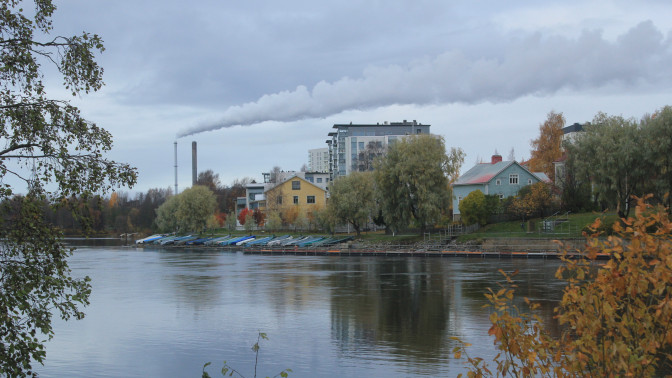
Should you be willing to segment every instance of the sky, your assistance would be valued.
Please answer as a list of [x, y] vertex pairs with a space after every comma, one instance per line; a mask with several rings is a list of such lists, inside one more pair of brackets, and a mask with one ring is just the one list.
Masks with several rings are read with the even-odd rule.
[[138, 167], [138, 184], [128, 192], [143, 192], [151, 188], [175, 187], [174, 141], [178, 147], [178, 191], [191, 186], [191, 142], [198, 143], [198, 171], [213, 170], [224, 185], [246, 177], [258, 180], [274, 166], [293, 171], [308, 163], [308, 149], [323, 148], [334, 123], [366, 124], [412, 120], [431, 125], [431, 132], [443, 136], [447, 147], [461, 147], [466, 154], [462, 172], [496, 152], [507, 158], [512, 152], [517, 160], [530, 158], [530, 144], [550, 111], [562, 112], [568, 125], [590, 121], [599, 112], [638, 119], [672, 102], [672, 4], [664, 0], [622, 1], [452, 1], [430, 0], [396, 1], [321, 1], [127, 0], [55, 0], [54, 35], [72, 35], [86, 31], [102, 36], [106, 50], [97, 57], [104, 70], [105, 86], [98, 92], [72, 98], [60, 85], [60, 80], [48, 78], [51, 97], [70, 98], [86, 118], [112, 133], [115, 145], [108, 157]]

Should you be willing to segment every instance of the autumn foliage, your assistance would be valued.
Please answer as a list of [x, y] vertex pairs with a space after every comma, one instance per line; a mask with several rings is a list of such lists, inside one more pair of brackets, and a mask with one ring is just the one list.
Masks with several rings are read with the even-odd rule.
[[[469, 368], [468, 377], [494, 376], [591, 376], [598, 377], [625, 376], [640, 377], [672, 374], [672, 227], [667, 210], [661, 207], [654, 208], [639, 198], [635, 217], [622, 220], [614, 225], [614, 235], [604, 239], [596, 232], [588, 236], [585, 248], [579, 252], [584, 255], [584, 259], [571, 259], [566, 250], [562, 258], [563, 264], [555, 276], [567, 282], [560, 305], [556, 309], [556, 317], [563, 328], [560, 338], [553, 338], [542, 326], [541, 319], [533, 313], [539, 306], [525, 299], [529, 312], [521, 310], [513, 304], [515, 285], [511, 275], [505, 273], [506, 283], [497, 291], [491, 290], [486, 295], [492, 308], [490, 335], [494, 336], [499, 353], [494, 359], [495, 367], [489, 367], [482, 358], [468, 356], [465, 342], [454, 349], [455, 357], [460, 358], [465, 354]], [[606, 253], [610, 258], [603, 264], [596, 264], [595, 259]], [[590, 228], [596, 231], [600, 225], [599, 218]]]
[[266, 214], [258, 208], [254, 210], [253, 215], [254, 220], [257, 226], [262, 227], [265, 225]]
[[537, 216], [543, 216], [551, 209], [555, 209], [554, 201], [550, 186], [543, 182], [538, 182], [522, 189], [518, 194], [511, 202], [509, 209], [510, 212], [523, 218], [529, 218]]
[[222, 212], [216, 212], [215, 214], [215, 218], [219, 227], [223, 227], [225, 223], [226, 219], [226, 213]]
[[532, 149], [531, 152], [531, 158], [529, 162], [530, 168], [533, 172], [544, 172], [553, 182], [555, 179], [555, 171], [553, 163], [562, 157], [562, 146], [563, 130], [565, 123], [565, 119], [562, 113], [556, 113], [552, 111], [547, 114], [547, 120], [539, 126], [540, 133], [539, 137], [531, 142]]
[[253, 212], [247, 208], [245, 208], [238, 214], [237, 218], [239, 222], [241, 225], [245, 225], [246, 222], [248, 217], [248, 214], [250, 214], [250, 217], [253, 213]]

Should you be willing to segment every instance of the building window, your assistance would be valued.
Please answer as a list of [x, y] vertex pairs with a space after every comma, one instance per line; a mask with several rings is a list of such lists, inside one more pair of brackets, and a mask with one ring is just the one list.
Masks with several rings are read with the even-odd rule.
[[422, 133], [422, 129], [417, 129], [416, 132], [416, 134], [421, 134]]
[[364, 150], [365, 146], [364, 147], [364, 142], [359, 142], [358, 144], [359, 150]]
[[315, 196], [307, 196], [307, 203], [310, 204], [315, 204]]
[[278, 196], [276, 202], [277, 200], [277, 204], [279, 205], [282, 205], [282, 196]]
[[322, 183], [322, 178], [317, 178], [317, 183]]
[[299, 204], [299, 196], [293, 196], [293, 203], [295, 204]]
[[532, 179], [528, 179], [527, 184], [530, 185], [532, 184]]
[[496, 179], [495, 185], [496, 184], [497, 185], [501, 185], [501, 179]]
[[500, 200], [503, 200], [504, 198], [504, 194], [500, 194], [498, 195]]
[[512, 185], [517, 185], [519, 183], [518, 178], [518, 174], [510, 174], [509, 179], [509, 183]]
[[313, 180], [313, 177], [306, 177], [307, 181], [311, 182], [311, 183], [315, 182]]
[[462, 196], [458, 196], [457, 200], [458, 198], [458, 204], [462, 201], [463, 197]]
[[292, 181], [292, 190], [300, 190], [300, 181]]

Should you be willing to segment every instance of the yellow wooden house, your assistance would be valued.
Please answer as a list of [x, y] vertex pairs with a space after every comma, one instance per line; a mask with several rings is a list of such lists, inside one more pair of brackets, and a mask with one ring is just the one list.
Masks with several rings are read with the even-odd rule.
[[264, 201], [259, 204], [262, 210], [283, 212], [288, 209], [294, 208], [305, 215], [316, 210], [323, 209], [326, 205], [326, 190], [298, 176], [292, 176], [292, 177], [273, 187], [265, 191]]

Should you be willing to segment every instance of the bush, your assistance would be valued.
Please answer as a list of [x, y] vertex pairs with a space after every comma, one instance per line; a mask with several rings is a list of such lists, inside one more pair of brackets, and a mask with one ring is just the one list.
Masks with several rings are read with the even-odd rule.
[[486, 196], [479, 190], [474, 190], [465, 197], [459, 204], [459, 208], [462, 221], [465, 225], [477, 224], [483, 225], [487, 224], [488, 215], [488, 210], [486, 200]]
[[620, 220], [617, 216], [611, 217], [601, 217], [597, 219], [601, 220], [597, 229], [593, 229], [594, 224], [589, 224], [585, 225], [582, 229], [582, 233], [590, 235], [595, 232], [597, 232], [604, 236], [608, 236], [613, 235], [614, 225]]
[[[581, 252], [585, 258], [573, 258], [566, 253], [571, 249], [567, 246], [562, 257], [563, 264], [556, 273], [556, 277], [567, 282], [560, 305], [555, 309], [557, 318], [563, 329], [560, 338], [552, 338], [549, 332], [541, 326], [541, 318], [533, 312], [540, 306], [524, 298], [530, 312], [521, 310], [513, 304], [515, 285], [511, 274], [504, 273], [507, 282], [497, 291], [491, 290], [486, 295], [492, 308], [490, 334], [495, 337], [495, 342], [500, 352], [494, 359], [497, 376], [661, 376], [672, 374], [672, 277], [672, 227], [667, 210], [659, 206], [654, 209], [639, 198], [635, 216], [613, 224], [613, 236], [605, 241], [598, 230], [604, 226], [599, 218], [590, 227], [586, 246]], [[469, 357], [466, 353], [468, 344], [462, 343], [453, 350], [456, 358], [466, 355], [470, 376], [495, 376], [483, 359]], [[604, 264], [598, 265], [593, 262], [600, 254], [606, 254], [611, 258]]]

